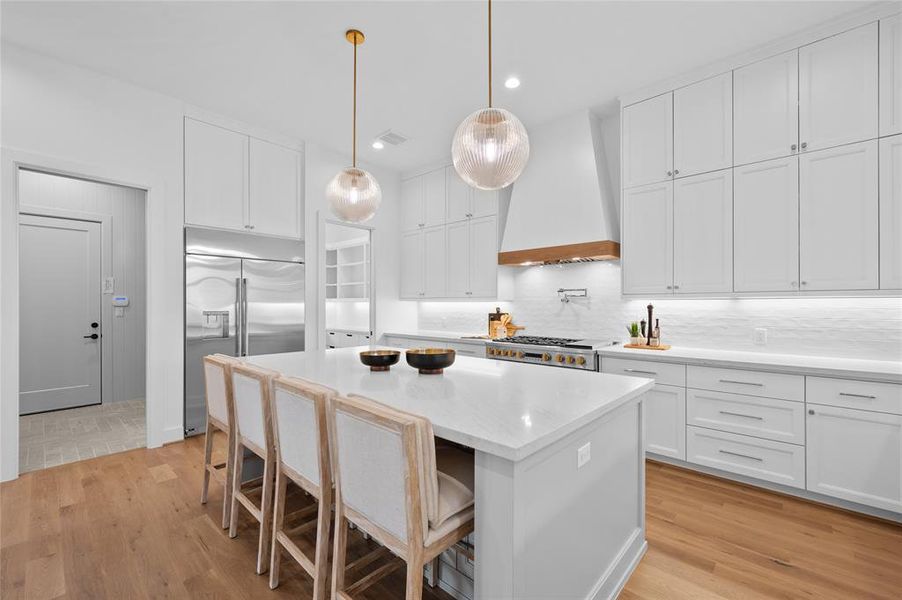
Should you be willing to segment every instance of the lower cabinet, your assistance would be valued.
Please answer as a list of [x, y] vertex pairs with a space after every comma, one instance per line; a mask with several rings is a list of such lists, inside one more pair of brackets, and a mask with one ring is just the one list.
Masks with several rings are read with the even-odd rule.
[[807, 490], [891, 511], [902, 512], [902, 416], [854, 409], [809, 404], [807, 419]]
[[686, 405], [686, 390], [682, 387], [660, 384], [656, 384], [652, 390], [646, 393], [644, 401], [646, 451], [652, 453], [683, 460], [686, 458], [686, 429], [685, 425]]

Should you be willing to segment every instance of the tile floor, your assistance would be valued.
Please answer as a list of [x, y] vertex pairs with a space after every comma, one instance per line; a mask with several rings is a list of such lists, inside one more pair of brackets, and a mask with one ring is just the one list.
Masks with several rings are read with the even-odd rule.
[[138, 399], [20, 417], [19, 461], [21, 473], [146, 446], [145, 424], [145, 400]]

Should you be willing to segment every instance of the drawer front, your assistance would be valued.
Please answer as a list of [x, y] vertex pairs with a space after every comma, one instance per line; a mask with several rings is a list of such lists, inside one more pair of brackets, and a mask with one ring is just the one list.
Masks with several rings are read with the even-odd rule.
[[451, 343], [443, 343], [442, 346], [449, 348], [454, 349], [457, 354], [461, 356], [467, 356], [472, 357], [485, 358], [485, 346], [481, 344]]
[[690, 389], [688, 393], [687, 416], [687, 423], [691, 425], [800, 445], [805, 443], [805, 405], [799, 402], [718, 392]]
[[804, 376], [796, 375], [710, 367], [688, 366], [687, 373], [688, 387], [693, 388], [775, 398], [803, 402], [805, 397], [805, 385]]
[[801, 489], [805, 489], [805, 448], [801, 446], [690, 426], [687, 429], [687, 458], [689, 462]]
[[659, 384], [686, 386], [686, 365], [630, 359], [602, 357], [602, 372], [607, 373], [652, 378]]
[[807, 377], [806, 399], [808, 403], [881, 412], [902, 415], [902, 384], [880, 383], [817, 377]]

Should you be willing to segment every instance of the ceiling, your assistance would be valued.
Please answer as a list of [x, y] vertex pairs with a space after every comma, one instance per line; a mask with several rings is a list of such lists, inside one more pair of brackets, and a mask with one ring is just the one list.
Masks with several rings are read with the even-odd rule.
[[[359, 133], [362, 158], [401, 171], [448, 158], [453, 130], [466, 115], [486, 103], [486, 6], [484, 2], [347, 2], [331, 0], [326, 2], [2, 2], [2, 40], [77, 64], [183, 99], [194, 105], [276, 131], [343, 150], [350, 147], [352, 46], [343, 38], [347, 27], [361, 28], [368, 38], [359, 51]], [[580, 2], [495, 1], [494, 7], [495, 105], [511, 109], [529, 127], [587, 106], [598, 113], [613, 111], [618, 95], [762, 44], [862, 7], [862, 2], [823, 1], [739, 2]], [[390, 128], [411, 138], [405, 145], [376, 151], [369, 147], [374, 136]], [[503, 80], [514, 73], [523, 81], [518, 90], [505, 90]]]

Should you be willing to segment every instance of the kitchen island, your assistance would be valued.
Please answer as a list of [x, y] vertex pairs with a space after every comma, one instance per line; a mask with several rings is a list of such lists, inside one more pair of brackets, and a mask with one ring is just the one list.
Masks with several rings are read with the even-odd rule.
[[363, 347], [247, 357], [249, 362], [331, 387], [343, 394], [359, 394], [430, 419], [437, 436], [475, 449], [475, 597], [479, 599], [534, 598], [584, 599], [609, 598], [617, 594], [645, 552], [643, 394], [653, 386], [653, 380], [591, 372], [461, 357], [441, 375], [421, 375], [402, 360], [388, 372], [372, 372], [358, 361]]

